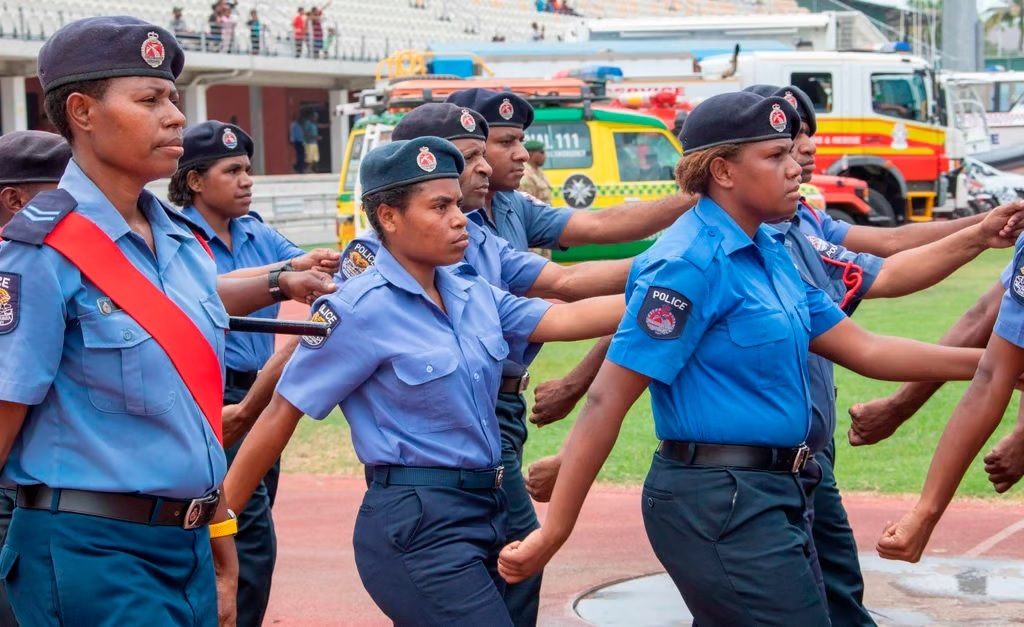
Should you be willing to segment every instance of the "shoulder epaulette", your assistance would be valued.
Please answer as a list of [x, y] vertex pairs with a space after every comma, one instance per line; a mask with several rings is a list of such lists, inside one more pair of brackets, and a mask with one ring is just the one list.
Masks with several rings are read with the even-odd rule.
[[265, 221], [260, 214], [255, 211], [250, 210], [248, 214], [242, 217], [248, 217], [256, 220], [261, 223], [265, 223]]
[[341, 284], [338, 289], [338, 295], [339, 299], [350, 307], [355, 307], [358, 302], [370, 292], [379, 287], [387, 285], [386, 279], [378, 272], [374, 271], [370, 272], [365, 272]]
[[721, 243], [722, 236], [718, 229], [704, 225], [701, 230], [691, 242], [681, 257], [688, 261], [701, 270], [706, 270], [710, 265]]
[[4, 240], [17, 241], [38, 246], [42, 245], [45, 239], [62, 219], [74, 210], [78, 204], [77, 200], [66, 190], [58, 189], [37, 194], [27, 206], [20, 210], [2, 231], [2, 236]]

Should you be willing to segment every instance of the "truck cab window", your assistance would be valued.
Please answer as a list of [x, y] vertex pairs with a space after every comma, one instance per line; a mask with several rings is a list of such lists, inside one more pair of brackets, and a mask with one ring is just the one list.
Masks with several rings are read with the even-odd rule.
[[831, 73], [809, 73], [793, 72], [789, 83], [803, 90], [808, 95], [812, 102], [816, 113], [831, 113], [833, 98], [832, 89], [833, 82]]
[[923, 121], [927, 120], [927, 94], [923, 80], [919, 75], [901, 74], [872, 74], [871, 78], [872, 100], [872, 107], [874, 111], [882, 115], [910, 120]]

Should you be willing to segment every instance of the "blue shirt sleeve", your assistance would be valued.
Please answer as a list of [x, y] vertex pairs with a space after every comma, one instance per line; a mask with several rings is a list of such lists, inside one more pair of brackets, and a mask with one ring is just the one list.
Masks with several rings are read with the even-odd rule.
[[57, 272], [45, 249], [14, 242], [0, 243], [0, 400], [34, 406], [42, 402], [55, 379], [63, 354], [67, 310]]
[[1014, 271], [1014, 266], [1012, 260], [1004, 269], [1001, 273], [999, 279], [1004, 288], [1009, 288], [1010, 284]]
[[520, 344], [532, 334], [543, 317], [553, 305], [541, 299], [519, 297], [486, 283], [483, 279], [477, 279], [488, 286], [492, 294], [502, 326], [503, 335], [510, 344], [516, 345]]
[[331, 335], [326, 338], [303, 337], [281, 376], [276, 391], [305, 414], [321, 421], [354, 390], [364, 383], [376, 370], [380, 361], [375, 350], [370, 330], [354, 311], [337, 298], [336, 294], [318, 300], [314, 305], [314, 320], [325, 321], [333, 325]]
[[275, 256], [274, 258], [281, 261], [291, 260], [307, 253], [297, 246], [274, 228], [264, 225], [269, 232], [270, 244], [273, 248]]
[[527, 233], [527, 239], [530, 247], [548, 249], [560, 249], [558, 242], [566, 226], [575, 211], [567, 208], [554, 208], [522, 192], [516, 194], [517, 200], [522, 210], [522, 216]]
[[883, 266], [884, 259], [868, 253], [855, 253], [836, 243], [829, 241], [823, 241], [813, 236], [807, 235], [808, 239], [823, 258], [823, 265], [831, 281], [843, 284], [843, 276], [846, 271], [846, 266], [849, 262], [861, 268], [862, 280], [857, 292], [852, 298], [857, 301], [863, 299], [877, 278]]
[[805, 288], [810, 319], [810, 339], [812, 340], [831, 329], [840, 322], [847, 317], [831, 298], [821, 289], [809, 284], [805, 281], [801, 281]]
[[515, 250], [509, 242], [498, 236], [494, 236], [499, 246], [499, 257], [502, 279], [512, 294], [523, 295], [532, 287], [540, 273], [549, 261], [543, 257], [531, 252], [523, 252]]
[[842, 244], [852, 225], [848, 223], [831, 218], [827, 213], [815, 211], [816, 215], [820, 220], [820, 226], [826, 240], [834, 244]]
[[633, 269], [634, 278], [627, 287], [627, 305], [624, 317], [613, 339], [607, 355], [610, 361], [667, 385], [673, 381], [687, 362], [716, 316], [716, 296], [704, 272], [685, 259], [656, 259], [647, 267]]
[[994, 332], [1007, 341], [1017, 346], [1024, 348], [1024, 273], [1014, 271], [1019, 268], [1024, 269], [1024, 234], [1017, 241], [1015, 254], [1013, 260], [1000, 277], [1007, 288], [1002, 300], [994, 328]]

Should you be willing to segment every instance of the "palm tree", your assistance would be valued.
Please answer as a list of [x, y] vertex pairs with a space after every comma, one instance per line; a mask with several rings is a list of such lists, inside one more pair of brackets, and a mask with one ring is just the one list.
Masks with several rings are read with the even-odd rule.
[[994, 29], [1002, 25], [1011, 26], [1016, 26], [1020, 37], [1019, 42], [1019, 49], [1024, 52], [1024, 0], [1005, 0], [1002, 5], [994, 7], [988, 11], [985, 17], [985, 32], [987, 36]]

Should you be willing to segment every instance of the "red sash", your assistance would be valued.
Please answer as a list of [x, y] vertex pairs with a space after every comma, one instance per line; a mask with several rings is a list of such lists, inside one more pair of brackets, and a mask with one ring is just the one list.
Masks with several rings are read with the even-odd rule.
[[[185, 313], [131, 264], [114, 242], [95, 223], [76, 213], [68, 213], [45, 238], [45, 243], [66, 257], [91, 281], [149, 333], [167, 354], [220, 442], [223, 443], [222, 426], [223, 384], [221, 365], [213, 348], [202, 333]], [[208, 246], [200, 239], [208, 253]]]

